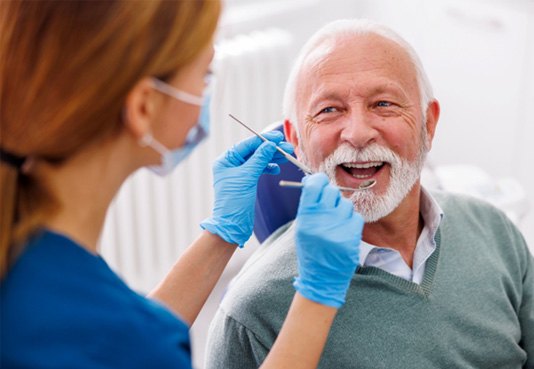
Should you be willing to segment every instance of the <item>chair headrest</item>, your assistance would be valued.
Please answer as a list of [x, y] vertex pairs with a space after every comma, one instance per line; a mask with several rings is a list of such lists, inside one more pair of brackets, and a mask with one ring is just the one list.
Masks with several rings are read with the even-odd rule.
[[[292, 164], [288, 162], [280, 164], [281, 173], [278, 175], [262, 175], [259, 179], [255, 212], [254, 234], [260, 243], [270, 236], [273, 232], [281, 226], [294, 219], [296, 216], [301, 190], [292, 188], [281, 188], [278, 183], [281, 179], [301, 182], [300, 181], [305, 174]], [[275, 126], [269, 126], [270, 130], [277, 130], [283, 132], [283, 125], [279, 123]]]

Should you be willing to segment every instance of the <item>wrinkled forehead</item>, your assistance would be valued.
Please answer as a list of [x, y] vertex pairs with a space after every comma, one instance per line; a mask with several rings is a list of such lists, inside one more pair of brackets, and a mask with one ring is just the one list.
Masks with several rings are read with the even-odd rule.
[[315, 47], [306, 57], [299, 74], [298, 85], [298, 90], [303, 91], [316, 88], [318, 83], [331, 77], [343, 75], [355, 81], [361, 76], [371, 77], [375, 76], [379, 79], [389, 79], [407, 90], [415, 93], [414, 98], [419, 96], [416, 68], [408, 53], [396, 42], [375, 34], [363, 34], [361, 35], [347, 35], [325, 40]]

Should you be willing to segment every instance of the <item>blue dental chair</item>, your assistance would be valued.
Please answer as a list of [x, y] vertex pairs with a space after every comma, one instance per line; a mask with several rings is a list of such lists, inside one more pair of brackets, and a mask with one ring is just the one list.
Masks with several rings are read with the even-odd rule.
[[[281, 226], [294, 219], [296, 216], [301, 191], [297, 188], [283, 188], [278, 185], [280, 180], [300, 181], [305, 174], [289, 161], [280, 165], [281, 171], [279, 175], [262, 175], [259, 180], [255, 210], [255, 216], [254, 233], [260, 244], [266, 239], [277, 229]], [[283, 132], [283, 125], [281, 124], [272, 129]]]

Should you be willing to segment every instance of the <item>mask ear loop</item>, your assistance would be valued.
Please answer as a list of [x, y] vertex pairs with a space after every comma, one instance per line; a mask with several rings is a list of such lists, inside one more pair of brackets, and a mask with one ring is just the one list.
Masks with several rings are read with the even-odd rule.
[[[168, 149], [156, 140], [154, 138], [151, 132], [147, 132], [138, 140], [138, 144], [142, 147], [150, 147], [156, 151], [161, 155], [163, 156], [169, 152], [170, 152]], [[121, 118], [123, 122], [127, 122], [127, 114], [125, 109], [123, 108], [121, 112]]]
[[161, 155], [164, 156], [170, 152], [166, 147], [156, 140], [154, 138], [151, 132], [147, 132], [138, 142], [141, 147], [150, 147], [156, 151]]
[[[170, 85], [156, 78], [152, 77], [153, 88], [160, 92], [184, 102], [202, 107], [204, 105], [205, 95], [199, 97], [177, 89]], [[138, 142], [141, 147], [146, 147], [148, 146], [152, 148], [164, 157], [166, 155], [172, 152], [154, 138], [151, 132], [147, 132]], [[198, 135], [196, 130], [189, 134], [194, 137]], [[207, 87], [211, 90], [211, 83], [209, 83]]]
[[168, 84], [155, 78], [152, 78], [153, 85], [154, 89], [155, 89], [165, 94], [175, 98], [179, 100], [193, 105], [202, 106], [203, 104], [203, 97], [201, 97], [179, 90]]

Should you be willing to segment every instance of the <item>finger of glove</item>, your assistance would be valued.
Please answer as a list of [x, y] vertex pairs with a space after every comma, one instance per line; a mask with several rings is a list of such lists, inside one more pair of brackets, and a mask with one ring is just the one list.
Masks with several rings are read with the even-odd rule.
[[266, 167], [263, 172], [263, 174], [274, 175], [278, 175], [280, 172], [281, 171], [279, 165], [274, 163], [269, 163]]
[[[294, 148], [292, 144], [291, 144], [287, 142], [283, 141], [278, 144], [278, 147], [290, 155], [294, 153]], [[286, 157], [282, 154], [277, 151], [273, 157], [272, 162], [279, 163], [283, 163], [287, 161]]]
[[247, 173], [253, 173], [258, 175], [258, 176], [262, 174], [272, 159], [276, 149], [275, 143], [271, 142], [263, 142], [259, 147], [254, 153], [246, 162], [243, 166], [247, 171]]
[[218, 170], [222, 168], [233, 167], [237, 167], [241, 165], [246, 161], [244, 157], [240, 155], [235, 146], [234, 147], [228, 150], [220, 157], [215, 161], [214, 166], [214, 170]]
[[[264, 141], [260, 138], [256, 136], [252, 136], [240, 142], [234, 146], [232, 150], [233, 150], [238, 154], [246, 161], [258, 148]], [[283, 141], [284, 137], [283, 133], [276, 131], [270, 131], [263, 134], [266, 139], [277, 144], [282, 141]]]
[[354, 211], [352, 211], [351, 216], [351, 221], [352, 221], [354, 225], [354, 229], [357, 230], [357, 233], [360, 238], [361, 238], [362, 233], [363, 229], [365, 223], [363, 217], [358, 213]]
[[306, 177], [303, 181], [303, 187], [300, 199], [299, 207], [313, 206], [319, 202], [321, 198], [324, 188], [329, 184], [329, 180], [327, 176], [323, 173], [317, 173]]
[[341, 199], [341, 194], [338, 188], [329, 184], [323, 188], [322, 194], [320, 200], [320, 204], [325, 208], [335, 208], [338, 204]]
[[240, 142], [233, 146], [233, 148], [229, 150], [242, 157], [244, 161], [252, 154], [254, 153], [257, 148], [261, 145], [263, 141], [258, 137], [254, 136], [246, 139]]
[[342, 219], [346, 219], [352, 217], [354, 213], [358, 215], [359, 217], [359, 214], [354, 212], [354, 204], [349, 199], [341, 197], [337, 205], [338, 211], [339, 214]]
[[286, 141], [281, 141], [278, 145], [279, 147], [289, 154], [293, 154], [294, 152], [294, 145]]
[[263, 132], [262, 135], [263, 136], [268, 140], [277, 144], [281, 143], [285, 138], [284, 134], [282, 132], [275, 130], [271, 131]]
[[363, 220], [359, 214], [354, 212], [351, 218], [348, 220], [347, 229], [350, 229], [349, 234], [352, 235], [352, 242], [347, 244], [347, 248], [345, 249], [347, 257], [346, 260], [352, 260], [356, 265], [359, 261], [361, 240], [363, 227], [364, 223]]

